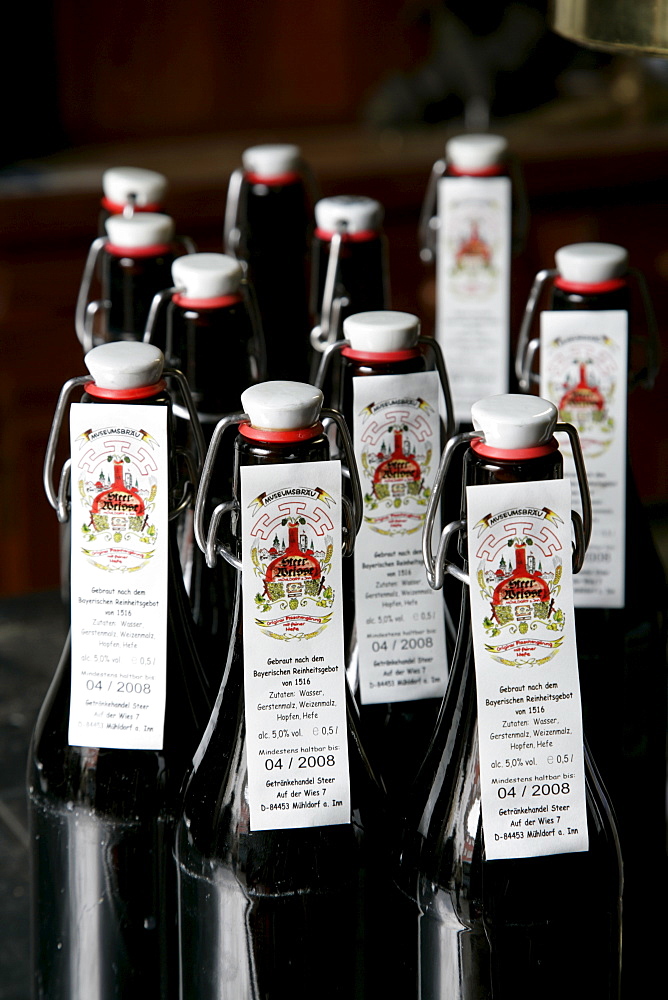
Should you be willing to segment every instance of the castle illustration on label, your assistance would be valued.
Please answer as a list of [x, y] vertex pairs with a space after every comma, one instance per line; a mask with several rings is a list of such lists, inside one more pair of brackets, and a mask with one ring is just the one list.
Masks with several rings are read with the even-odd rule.
[[563, 568], [561, 544], [552, 526], [562, 521], [552, 510], [536, 511], [536, 520], [525, 512], [508, 511], [485, 519], [476, 525], [480, 539], [476, 553], [478, 559], [476, 575], [480, 597], [486, 609], [481, 621], [486, 637], [490, 640], [501, 638], [501, 642], [487, 642], [484, 647], [494, 660], [508, 666], [535, 666], [548, 662], [559, 650], [566, 621], [563, 610], [558, 606]]
[[[279, 514], [272, 517], [264, 506], [252, 521], [250, 555], [254, 573], [261, 587], [254, 593], [255, 623], [266, 635], [282, 640], [314, 638], [330, 623], [336, 594], [329, 580], [334, 554], [333, 524], [319, 504], [309, 513], [304, 502], [290, 502], [283, 498], [278, 502]], [[285, 506], [292, 507], [302, 512], [283, 516]], [[332, 502], [332, 498], [320, 491], [320, 497]]]
[[556, 341], [549, 345], [547, 368], [547, 395], [558, 407], [561, 420], [573, 424], [579, 432], [584, 456], [591, 459], [604, 453], [613, 441], [616, 429], [616, 422], [612, 412], [618, 376], [618, 364], [613, 352], [613, 346], [602, 337], [599, 344], [588, 344], [586, 356], [578, 345], [569, 340], [563, 345]]
[[394, 422], [399, 407], [384, 403], [372, 404], [362, 412], [362, 420], [366, 421], [361, 435], [360, 474], [364, 485], [365, 523], [379, 534], [410, 534], [419, 530], [422, 526], [431, 490], [428, 479], [431, 469], [434, 429], [432, 425], [433, 409], [422, 399], [412, 401], [404, 401], [401, 410], [402, 422]]
[[448, 204], [446, 245], [447, 249], [447, 268], [450, 290], [454, 296], [475, 296], [487, 298], [497, 291], [499, 277], [498, 250], [500, 238], [500, 207], [497, 202], [465, 199], [461, 202], [452, 202]]
[[84, 518], [81, 525], [82, 553], [90, 563], [105, 571], [134, 572], [148, 564], [155, 552], [158, 534], [154, 519], [158, 488], [155, 459], [146, 446], [153, 450], [157, 445], [155, 438], [143, 431], [137, 432], [137, 438], [121, 439], [113, 431], [108, 437], [102, 432], [85, 432], [79, 437], [81, 452], [77, 459], [77, 487]]

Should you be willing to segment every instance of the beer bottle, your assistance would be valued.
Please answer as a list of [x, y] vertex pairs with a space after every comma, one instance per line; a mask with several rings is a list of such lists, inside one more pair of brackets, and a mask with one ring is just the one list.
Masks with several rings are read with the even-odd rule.
[[[640, 982], [653, 982], [647, 956], [658, 954], [658, 938], [648, 950], [648, 929], [641, 929], [636, 914], [652, 904], [647, 869], [660, 870], [665, 862], [666, 607], [665, 575], [635, 483], [627, 433], [627, 393], [639, 386], [651, 387], [659, 363], [653, 314], [642, 276], [629, 266], [627, 250], [616, 244], [584, 243], [567, 245], [556, 251], [556, 268], [538, 274], [527, 307], [517, 358], [517, 373], [525, 392], [537, 382], [539, 389], [579, 431], [591, 487], [594, 516], [592, 540], [582, 571], [574, 585], [584, 718], [589, 741], [616, 811], [625, 862], [625, 979], [635, 990]], [[544, 289], [551, 286], [548, 308], [540, 313], [540, 337], [531, 337], [532, 324]], [[573, 458], [564, 448], [566, 474], [573, 477]], [[644, 299], [645, 310], [632, 310], [636, 299]]]
[[[343, 320], [344, 339], [327, 349], [318, 384], [326, 382], [326, 367], [332, 356], [340, 356], [341, 388], [338, 405], [352, 430], [358, 473], [363, 487], [364, 517], [357, 544], [346, 590], [355, 624], [349, 638], [349, 676], [359, 702], [364, 745], [377, 764], [389, 792], [402, 796], [417, 772], [431, 734], [447, 680], [446, 640], [448, 613], [441, 596], [429, 589], [421, 555], [421, 532], [442, 446], [454, 427], [448, 379], [438, 345], [432, 338], [420, 338], [420, 323], [415, 315], [390, 310], [357, 313]], [[435, 360], [437, 370], [429, 370]]]
[[[264, 342], [253, 295], [239, 262], [230, 256], [216, 253], [197, 253], [177, 257], [172, 266], [172, 287], [154, 298], [145, 337], [151, 343], [157, 324], [164, 322], [160, 312], [165, 303], [166, 353], [168, 364], [185, 373], [207, 447], [219, 420], [234, 409], [241, 391], [265, 377]], [[205, 665], [217, 667], [212, 683], [214, 691], [218, 689], [222, 672], [221, 661], [227, 648], [234, 599], [235, 572], [227, 562], [219, 560], [214, 570], [207, 567], [204, 555], [194, 541], [192, 511], [187, 509], [180, 525], [179, 540], [184, 579], [202, 641], [212, 652], [205, 657]], [[227, 441], [225, 451], [219, 452], [210, 489], [211, 504], [205, 519], [221, 498], [230, 496], [232, 487], [233, 448]], [[195, 428], [191, 425], [189, 410], [178, 401], [174, 406], [177, 440], [184, 449], [192, 450]]]
[[[619, 998], [621, 907], [621, 856], [611, 809], [582, 737], [571, 585], [571, 558], [575, 572], [581, 566], [590, 529], [588, 495], [576, 431], [558, 421], [554, 405], [537, 397], [499, 396], [477, 402], [472, 409], [474, 431], [450, 440], [439, 471], [424, 532], [425, 560], [433, 587], [440, 587], [445, 569], [465, 580], [460, 626], [448, 687], [435, 732], [408, 807], [399, 870], [400, 883], [415, 902], [418, 996], [424, 1000], [445, 996], [470, 1000], [527, 993], [551, 999]], [[462, 519], [444, 528], [435, 558], [432, 554], [431, 521], [437, 510], [446, 465], [454, 448], [467, 441]], [[585, 523], [571, 510], [570, 485], [562, 480], [562, 462], [554, 431], [567, 430], [577, 460]], [[462, 567], [445, 559], [450, 537], [460, 530], [467, 543]], [[571, 519], [576, 541], [571, 557]]]
[[247, 148], [242, 155], [243, 168], [232, 173], [228, 190], [225, 224], [225, 251], [242, 260], [257, 296], [266, 345], [268, 376], [275, 379], [307, 377], [308, 369], [308, 335], [310, 326], [308, 312], [308, 244], [311, 210], [310, 187], [312, 183], [298, 147], [290, 144], [268, 144]]
[[508, 143], [504, 137], [491, 134], [461, 134], [448, 139], [445, 149], [445, 158], [434, 163], [422, 211], [419, 236], [422, 260], [436, 263], [436, 338], [445, 356], [452, 383], [456, 419], [460, 425], [469, 426], [471, 405], [477, 400], [491, 394], [507, 392], [510, 386], [510, 267], [513, 232], [513, 187], [509, 173]]
[[[193, 637], [192, 622], [180, 572], [173, 528], [184, 491], [172, 449], [173, 421], [160, 350], [146, 344], [116, 343], [97, 347], [85, 359], [91, 375], [70, 380], [61, 394], [47, 454], [45, 477], [49, 498], [62, 518], [72, 518], [71, 628], [58, 668], [38, 718], [30, 749], [28, 768], [32, 894], [34, 996], [40, 1000], [110, 1000], [126, 995], [168, 1000], [178, 997], [177, 891], [172, 845], [181, 784], [208, 719], [210, 702]], [[57, 494], [51, 482], [55, 444], [71, 391], [83, 386], [83, 400], [70, 407], [72, 500], [67, 495], [67, 468]]]
[[[353, 503], [342, 503], [341, 463], [332, 461], [320, 418], [327, 415], [346, 433], [340, 414], [321, 410], [322, 394], [310, 385], [278, 381], [250, 387], [242, 396], [243, 410], [217, 425], [198, 493], [195, 531], [211, 556], [224, 553], [241, 567], [232, 642], [216, 707], [189, 780], [177, 841], [180, 882], [181, 996], [184, 1000], [250, 996], [303, 998], [372, 997], [379, 981], [379, 924], [371, 907], [378, 905], [380, 877], [377, 834], [382, 808], [380, 792], [361, 748], [344, 670], [341, 550], [350, 551], [359, 522], [359, 490], [349, 449]], [[235, 444], [235, 505], [239, 530], [236, 555], [218, 540], [219, 518], [203, 539], [201, 513], [214, 451], [228, 426], [240, 424]]]
[[103, 197], [101, 204], [99, 233], [104, 236], [106, 220], [112, 215], [132, 216], [136, 212], [150, 212], [161, 213], [164, 209], [164, 200], [168, 185], [167, 177], [155, 171], [136, 167], [114, 167], [106, 169], [102, 176]]

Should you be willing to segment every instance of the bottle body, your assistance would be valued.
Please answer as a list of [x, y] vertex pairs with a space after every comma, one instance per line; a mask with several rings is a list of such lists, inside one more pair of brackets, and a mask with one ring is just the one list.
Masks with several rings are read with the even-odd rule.
[[[360, 312], [387, 309], [389, 305], [389, 288], [386, 239], [379, 231], [367, 234], [343, 235], [339, 253], [337, 283], [335, 291], [335, 297], [344, 299], [340, 313], [340, 323], [349, 315]], [[319, 319], [324, 293], [332, 235], [316, 231], [313, 241], [311, 310], [315, 319]]]
[[[142, 340], [154, 295], [171, 286], [171, 267], [174, 257], [172, 249], [168, 246], [157, 248], [151, 254], [128, 251], [120, 253], [107, 247], [102, 259], [102, 280], [103, 296], [109, 303], [107, 326], [108, 340]], [[161, 349], [165, 348], [164, 331], [156, 331], [154, 344]]]
[[[447, 996], [470, 1000], [510, 996], [517, 991], [553, 999], [567, 995], [575, 997], [619, 997], [621, 914], [621, 856], [612, 814], [596, 772], [585, 750], [585, 774], [589, 850], [585, 852], [486, 861], [481, 814], [475, 674], [468, 591], [465, 587], [457, 644], [448, 688], [434, 736], [418, 779], [408, 815], [399, 871], [400, 885], [415, 899], [419, 942], [420, 998]], [[557, 452], [525, 463], [485, 459], [469, 450], [464, 461], [467, 485], [561, 479], [561, 458]], [[584, 921], [578, 919], [578, 909], [585, 912]]]
[[[395, 796], [400, 797], [415, 777], [433, 731], [441, 701], [440, 696], [407, 701], [390, 701], [379, 704], [362, 704], [358, 694], [361, 733], [364, 745], [383, 779], [391, 803]], [[417, 347], [412, 357], [401, 360], [383, 360], [370, 354], [362, 358], [345, 348], [341, 356], [341, 374], [339, 406], [349, 426], [354, 427], [353, 380], [357, 378], [370, 378], [388, 375], [400, 376], [428, 371], [427, 359]], [[364, 669], [364, 664], [354, 662], [359, 653], [355, 620], [355, 576], [352, 561], [344, 563], [344, 586], [347, 605], [347, 662], [352, 665], [350, 673], [354, 676]], [[436, 443], [440, 450], [442, 440]]]
[[[238, 409], [240, 393], [260, 378], [262, 371], [258, 356], [257, 335], [241, 295], [229, 295], [225, 304], [208, 307], [177, 296], [168, 304], [166, 316], [168, 363], [185, 373], [208, 447], [217, 423], [223, 415]], [[204, 555], [195, 543], [191, 511], [187, 511], [180, 527], [180, 549], [185, 578], [201, 646], [208, 653], [203, 658], [205, 667], [213, 672], [210, 680], [212, 693], [217, 692], [222, 675], [232, 619], [235, 587], [235, 572], [227, 562], [220, 560], [212, 570], [207, 567]], [[228, 437], [219, 452], [213, 473], [209, 514], [221, 500], [232, 495], [233, 446]], [[176, 407], [176, 438], [183, 447], [192, 450], [193, 444], [187, 412]]]
[[445, 356], [453, 387], [453, 398], [456, 419], [461, 430], [470, 420], [470, 408], [476, 400], [510, 391], [510, 276], [512, 241], [512, 184], [501, 163], [481, 173], [449, 167], [436, 183], [436, 212], [435, 247], [436, 269], [436, 338]]
[[[184, 814], [178, 830], [177, 849], [180, 882], [181, 986], [183, 1000], [248, 996], [260, 998], [312, 996], [315, 980], [318, 994], [324, 997], [366, 996], [376, 923], [369, 912], [378, 863], [370, 840], [381, 817], [380, 792], [369, 770], [348, 711], [352, 822], [336, 825], [289, 829], [250, 830], [243, 681], [243, 631], [238, 599], [234, 637], [212, 721], [196, 759], [185, 795]], [[236, 476], [238, 486], [238, 464], [319, 460], [328, 457], [328, 442], [323, 434], [290, 448], [238, 438]]]
[[288, 175], [286, 181], [278, 184], [275, 179], [261, 179], [247, 174], [241, 186], [239, 209], [240, 246], [238, 255], [247, 262], [249, 278], [255, 290], [266, 344], [268, 378], [302, 380], [307, 374], [309, 320], [308, 311], [308, 234], [310, 214], [306, 189], [302, 178], [297, 173]]
[[[170, 857], [179, 803], [180, 786], [207, 719], [210, 704], [191, 630], [192, 625], [182, 584], [172, 528], [167, 594], [167, 693], [162, 750], [78, 746], [69, 744], [71, 657], [69, 639], [36, 725], [29, 754], [28, 772], [32, 878], [32, 931], [35, 974], [34, 997], [52, 1000], [104, 1000], [137, 994], [162, 1000], [176, 996], [177, 901], [176, 874]], [[158, 405], [168, 405], [164, 392], [148, 400]]]
[[[666, 578], [636, 486], [630, 459], [627, 452], [623, 519], [624, 541], [614, 558], [624, 557], [623, 607], [575, 607], [584, 719], [589, 742], [616, 812], [625, 863], [625, 949], [624, 980], [635, 988], [654, 979], [646, 954], [657, 954], [659, 939], [648, 949], [654, 931], [641, 928], [636, 915], [648, 905], [647, 866], [660, 870], [665, 864], [665, 824], [666, 638]], [[573, 291], [556, 283], [552, 295], [551, 309], [559, 311], [630, 310], [630, 293], [627, 281], [619, 279], [612, 290]], [[604, 492], [603, 504], [610, 504]]]

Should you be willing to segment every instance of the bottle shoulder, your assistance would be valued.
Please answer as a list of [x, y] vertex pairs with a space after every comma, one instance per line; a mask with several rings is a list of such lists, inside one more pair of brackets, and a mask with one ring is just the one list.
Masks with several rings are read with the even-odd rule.
[[[201, 877], [215, 878], [214, 872], [232, 871], [251, 893], [306, 891], [314, 872], [334, 885], [357, 875], [361, 856], [366, 851], [369, 832], [384, 820], [382, 793], [363, 754], [352, 717], [348, 716], [348, 741], [351, 784], [352, 814], [350, 824], [274, 830], [252, 830], [248, 805], [248, 776], [242, 662], [238, 651], [228, 675], [224, 680], [211, 722], [190, 774], [185, 792], [183, 813], [177, 836], [177, 855], [182, 866]], [[288, 777], [273, 766], [267, 769], [265, 781], [286, 785], [288, 800], [294, 785], [305, 785], [305, 779]], [[299, 754], [294, 758], [299, 775]]]

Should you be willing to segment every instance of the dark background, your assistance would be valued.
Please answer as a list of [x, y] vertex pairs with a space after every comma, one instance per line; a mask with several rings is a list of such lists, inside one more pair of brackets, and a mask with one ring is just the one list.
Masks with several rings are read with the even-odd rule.
[[[58, 582], [57, 524], [41, 490], [41, 464], [58, 389], [67, 378], [83, 372], [81, 352], [73, 331], [74, 305], [87, 248], [96, 233], [101, 171], [122, 163], [159, 169], [171, 179], [168, 206], [180, 232], [193, 236], [202, 250], [220, 250], [226, 186], [245, 146], [274, 139], [299, 143], [325, 194], [360, 193], [377, 197], [385, 204], [394, 307], [419, 313], [428, 332], [433, 321], [431, 272], [418, 261], [416, 224], [428, 174], [448, 135], [467, 126], [482, 127], [489, 108], [492, 128], [504, 132], [522, 162], [533, 219], [525, 251], [515, 262], [512, 294], [515, 331], [535, 272], [553, 264], [553, 250], [570, 241], [601, 240], [623, 243], [650, 282], [663, 338], [667, 341], [668, 215], [664, 194], [668, 163], [668, 102], [663, 61], [595, 54], [565, 42], [547, 29], [542, 3], [480, 4], [418, 0], [185, 0], [181, 2], [63, 0], [12, 6], [3, 27], [3, 133], [0, 160], [0, 596], [53, 588]], [[640, 491], [659, 525], [668, 501], [668, 440], [663, 433], [665, 376], [652, 395], [638, 391], [630, 401], [631, 448]]]
[[[202, 250], [220, 250], [227, 180], [247, 145], [273, 140], [298, 142], [324, 193], [370, 194], [385, 204], [394, 307], [420, 314], [427, 333], [433, 325], [433, 278], [418, 259], [417, 220], [431, 163], [442, 155], [445, 139], [465, 126], [483, 128], [487, 114], [522, 162], [532, 218], [526, 246], [514, 265], [512, 300], [515, 333], [535, 271], [552, 265], [557, 247], [589, 239], [617, 242], [629, 248], [631, 264], [645, 272], [655, 304], [665, 354], [668, 350], [668, 204], [668, 78], [663, 60], [599, 55], [566, 43], [547, 31], [543, 3], [445, 3], [420, 0], [118, 0], [112, 5], [94, 0], [37, 0], [4, 10], [0, 81], [3, 95], [0, 152], [0, 777], [0, 1000], [27, 998], [27, 867], [23, 769], [29, 733], [58, 655], [65, 624], [58, 601], [58, 527], [41, 487], [43, 455], [58, 392], [65, 379], [85, 372], [74, 331], [74, 306], [87, 248], [96, 235], [101, 173], [108, 166], [124, 164], [158, 169], [170, 178], [168, 210]], [[629, 399], [629, 434], [635, 474], [659, 541], [668, 535], [668, 451], [665, 373], [652, 394], [638, 389]]]

